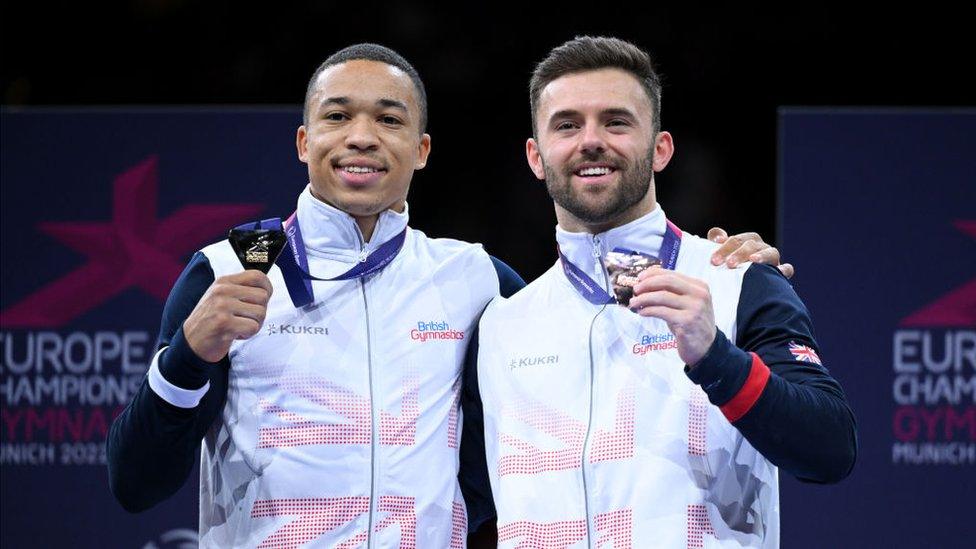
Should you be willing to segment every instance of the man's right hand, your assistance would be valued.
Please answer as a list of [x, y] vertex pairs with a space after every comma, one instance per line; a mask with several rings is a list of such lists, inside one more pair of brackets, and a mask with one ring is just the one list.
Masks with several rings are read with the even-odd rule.
[[260, 330], [266, 315], [268, 302], [273, 290], [270, 280], [266, 275], [256, 270], [247, 270], [240, 273], [220, 277], [213, 282], [184, 323], [183, 328], [186, 340], [193, 352], [201, 359], [214, 364], [226, 356], [233, 341], [237, 339], [246, 339], [256, 334]]

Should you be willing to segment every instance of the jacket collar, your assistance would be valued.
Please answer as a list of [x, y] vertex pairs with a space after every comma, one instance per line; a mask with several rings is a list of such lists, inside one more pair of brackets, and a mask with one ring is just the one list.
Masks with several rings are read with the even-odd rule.
[[561, 253], [596, 282], [603, 285], [605, 290], [610, 290], [602, 259], [610, 251], [616, 248], [626, 248], [657, 257], [660, 252], [667, 225], [665, 213], [658, 204], [651, 212], [633, 221], [601, 233], [593, 234], [582, 232], [569, 232], [556, 225], [556, 239]]
[[310, 186], [306, 186], [298, 198], [297, 209], [297, 216], [306, 250], [308, 254], [358, 260], [364, 252], [370, 252], [405, 229], [409, 218], [407, 205], [401, 214], [388, 209], [380, 214], [370, 241], [366, 242], [354, 218], [347, 213], [332, 206], [318, 199], [311, 194]]

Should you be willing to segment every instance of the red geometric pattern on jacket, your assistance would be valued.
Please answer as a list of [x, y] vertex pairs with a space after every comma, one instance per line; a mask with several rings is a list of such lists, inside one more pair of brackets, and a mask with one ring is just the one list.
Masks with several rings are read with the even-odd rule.
[[[582, 464], [581, 459], [586, 431], [586, 425], [565, 413], [535, 401], [524, 400], [504, 409], [507, 415], [563, 443], [563, 447], [555, 450], [544, 450], [521, 438], [504, 433], [499, 434], [500, 442], [521, 452], [500, 457], [498, 463], [498, 476], [513, 474], [532, 474], [580, 468]], [[597, 429], [593, 435], [589, 458], [590, 463], [630, 458], [634, 456], [635, 439], [634, 431], [636, 399], [634, 388], [625, 388], [618, 394], [613, 430]]]
[[[292, 412], [265, 399], [258, 401], [263, 412], [275, 415], [288, 425], [259, 427], [258, 448], [279, 448], [321, 444], [356, 445], [368, 445], [372, 443], [371, 410], [369, 399], [339, 385], [320, 377], [311, 375], [292, 375], [279, 377], [276, 382], [282, 390], [309, 401], [350, 420], [348, 423], [323, 423]], [[385, 411], [380, 411], [379, 444], [409, 446], [415, 443], [417, 420], [420, 414], [419, 401], [419, 376], [409, 375], [404, 378], [399, 416]]]
[[[587, 527], [585, 519], [546, 523], [527, 521], [518, 521], [500, 526], [498, 530], [498, 539], [499, 543], [515, 540], [519, 540], [516, 549], [536, 549], [563, 548], [581, 541], [586, 537]], [[632, 509], [622, 509], [596, 515], [597, 540], [595, 547], [605, 548], [608, 542], [613, 549], [632, 549]]]

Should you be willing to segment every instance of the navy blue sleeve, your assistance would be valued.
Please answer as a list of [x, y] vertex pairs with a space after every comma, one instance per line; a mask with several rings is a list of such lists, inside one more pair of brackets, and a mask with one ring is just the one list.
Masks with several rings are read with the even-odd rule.
[[703, 388], [712, 403], [720, 407], [732, 423], [755, 448], [774, 464], [804, 481], [823, 483], [839, 482], [853, 469], [857, 451], [855, 418], [839, 384], [821, 363], [809, 313], [788, 282], [776, 268], [753, 263], [744, 275], [737, 312], [737, 336], [734, 346], [720, 330], [705, 357], [688, 372], [689, 377]]
[[499, 279], [500, 295], [507, 298], [513, 295], [527, 285], [520, 275], [505, 263], [493, 256], [489, 256], [494, 266]]
[[111, 425], [106, 442], [110, 488], [122, 507], [131, 512], [145, 510], [169, 497], [183, 486], [193, 466], [202, 438], [219, 414], [226, 399], [229, 360], [225, 357], [220, 363], [210, 364], [199, 359], [190, 348], [183, 335], [182, 324], [215, 278], [206, 256], [198, 252], [179, 277], [165, 304], [157, 348], [168, 347], [159, 357], [159, 371], [168, 382], [186, 389], [198, 389], [210, 381], [210, 387], [196, 408], [188, 409], [173, 406], [157, 395], [145, 380], [131, 402]]
[[[461, 400], [463, 419], [461, 442], [459, 451], [460, 455], [459, 481], [466, 505], [468, 517], [468, 531], [473, 534], [484, 524], [494, 520], [496, 513], [492, 498], [486, 458], [484, 435], [483, 409], [477, 379], [478, 333], [477, 323], [468, 344], [464, 366]], [[495, 257], [490, 257], [499, 277], [500, 294], [504, 297], [510, 297], [526, 285], [523, 279], [509, 266]]]

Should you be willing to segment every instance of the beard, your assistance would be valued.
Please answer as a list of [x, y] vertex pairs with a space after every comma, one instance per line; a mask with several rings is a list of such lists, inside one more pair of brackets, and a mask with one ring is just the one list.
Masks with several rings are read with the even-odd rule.
[[[607, 223], [619, 217], [641, 201], [647, 195], [653, 175], [653, 147], [644, 156], [631, 166], [620, 160], [615, 160], [601, 153], [586, 155], [578, 162], [566, 168], [560, 173], [543, 161], [547, 189], [554, 202], [581, 221], [591, 224]], [[604, 162], [615, 167], [619, 174], [619, 180], [616, 186], [601, 193], [593, 193], [573, 187], [570, 180], [582, 162]]]

